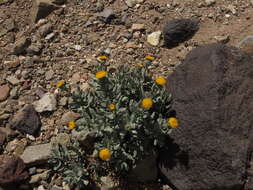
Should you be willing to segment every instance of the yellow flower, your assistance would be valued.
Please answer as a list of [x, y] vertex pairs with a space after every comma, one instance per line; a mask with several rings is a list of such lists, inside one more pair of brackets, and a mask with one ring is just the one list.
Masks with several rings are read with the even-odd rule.
[[143, 67], [144, 65], [140, 63], [136, 64], [134, 64], [138, 67]]
[[108, 107], [109, 110], [115, 110], [116, 108], [115, 104], [109, 104]]
[[102, 148], [99, 152], [99, 158], [104, 161], [106, 161], [110, 160], [111, 156], [111, 153], [109, 149], [105, 148], [103, 150]]
[[103, 61], [107, 60], [109, 58], [106, 56], [99, 56], [98, 58]]
[[59, 81], [56, 85], [57, 88], [61, 88], [65, 83], [65, 82], [66, 81], [63, 80]]
[[151, 61], [153, 61], [155, 58], [152, 56], [146, 56], [145, 59]]
[[157, 77], [155, 80], [155, 82], [159, 85], [165, 85], [167, 81], [164, 77]]
[[75, 121], [70, 121], [68, 124], [68, 128], [71, 130], [75, 128], [76, 128], [76, 124]]
[[105, 71], [98, 71], [96, 74], [96, 78], [99, 79], [104, 78], [107, 74], [107, 72]]
[[175, 117], [171, 117], [169, 118], [168, 118], [167, 122], [170, 127], [173, 128], [177, 128], [179, 126], [179, 122]]
[[150, 98], [144, 98], [141, 103], [142, 108], [147, 109], [145, 110], [149, 110], [153, 105], [153, 100]]

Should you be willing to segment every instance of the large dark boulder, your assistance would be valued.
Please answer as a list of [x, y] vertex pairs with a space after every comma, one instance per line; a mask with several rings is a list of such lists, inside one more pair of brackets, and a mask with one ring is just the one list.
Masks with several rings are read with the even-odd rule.
[[159, 167], [161, 172], [172, 186], [177, 190], [242, 190], [248, 186], [247, 181], [251, 181], [249, 173], [247, 172], [252, 151], [253, 119], [253, 60], [251, 56], [237, 49], [220, 44], [212, 44], [203, 47], [197, 48], [188, 54], [184, 62], [176, 68], [175, 72], [168, 77], [168, 90], [172, 93], [173, 99], [173, 107], [176, 111], [176, 117], [180, 120], [181, 126], [172, 132], [171, 137], [173, 141], [168, 149], [161, 152], [159, 162]]

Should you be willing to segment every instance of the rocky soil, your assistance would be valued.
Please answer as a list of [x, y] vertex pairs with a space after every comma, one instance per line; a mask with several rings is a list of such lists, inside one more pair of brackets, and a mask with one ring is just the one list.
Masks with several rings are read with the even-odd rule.
[[[162, 75], [166, 76], [172, 72], [190, 50], [198, 46], [214, 42], [220, 42], [235, 46], [245, 37], [252, 34], [253, 0], [118, 0], [72, 0], [67, 2], [63, 0], [35, 0], [0, 0], [0, 150], [1, 156], [12, 155], [20, 156], [29, 167], [29, 173], [22, 173], [23, 168], [22, 163], [17, 174], [27, 175], [31, 177], [28, 184], [21, 185], [20, 189], [36, 189], [40, 190], [47, 189], [55, 190], [60, 189], [68, 189], [58, 176], [50, 176], [47, 170], [38, 164], [46, 160], [48, 156], [49, 143], [52, 139], [65, 143], [69, 142], [69, 132], [66, 125], [69, 121], [77, 119], [81, 116], [70, 111], [68, 104], [72, 101], [65, 92], [57, 88], [56, 84], [63, 79], [72, 92], [79, 86], [82, 90], [87, 88], [87, 80], [93, 75], [92, 66], [98, 61], [98, 57], [104, 55], [108, 57], [107, 63], [113, 68], [123, 64], [133, 65], [143, 62], [145, 56], [150, 55], [156, 57], [150, 69], [156, 75]], [[168, 21], [180, 18], [191, 18], [199, 21], [199, 29], [192, 38], [172, 48], [165, 47], [163, 29]], [[150, 185], [149, 189], [168, 189], [168, 186], [159, 183]], [[15, 162], [19, 163], [19, 159], [15, 158]], [[35, 151], [37, 156], [32, 156]]]

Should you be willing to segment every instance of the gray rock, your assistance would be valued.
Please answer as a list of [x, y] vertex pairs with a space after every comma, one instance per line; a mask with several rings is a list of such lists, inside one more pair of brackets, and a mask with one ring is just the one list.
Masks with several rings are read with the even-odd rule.
[[74, 121], [81, 117], [82, 116], [78, 113], [74, 113], [76, 112], [69, 111], [69, 112], [64, 113], [61, 119], [61, 124], [63, 125], [67, 125], [70, 121]]
[[158, 31], [154, 32], [148, 35], [147, 38], [147, 42], [152, 45], [155, 46], [159, 45], [161, 35], [161, 31]]
[[36, 167], [33, 167], [29, 168], [29, 175], [33, 175], [36, 174]]
[[54, 76], [54, 71], [52, 70], [50, 70], [46, 72], [45, 75], [46, 80], [51, 80]]
[[103, 12], [100, 13], [99, 16], [102, 17], [105, 23], [109, 23], [111, 20], [112, 19], [116, 17], [116, 15], [112, 9], [104, 9]]
[[22, 37], [16, 41], [13, 48], [12, 52], [14, 55], [18, 55], [26, 53], [26, 49], [28, 48], [31, 43], [31, 40], [29, 38], [25, 37]]
[[0, 102], [6, 100], [8, 98], [10, 91], [10, 87], [7, 85], [4, 85], [0, 86]]
[[47, 23], [49, 24], [42, 25], [38, 30], [39, 34], [40, 34], [40, 36], [44, 37], [51, 32], [52, 32], [52, 29], [53, 27], [51, 23]]
[[45, 38], [45, 40], [51, 40], [53, 37], [54, 39], [55, 33], [51, 32], [53, 33], [48, 34]]
[[38, 132], [41, 126], [41, 121], [39, 116], [32, 105], [27, 105], [17, 113], [13, 118], [11, 122], [11, 128], [13, 128], [25, 133], [32, 135], [36, 135]]
[[165, 46], [171, 48], [172, 48], [185, 41], [188, 40], [193, 37], [196, 32], [198, 31], [199, 27], [199, 21], [195, 19], [175, 19], [166, 23], [163, 29], [164, 43]]
[[58, 6], [52, 3], [54, 1], [52, 0], [34, 0], [33, 3], [33, 5], [31, 11], [31, 19], [32, 23], [34, 23], [38, 21], [40, 19], [42, 19], [46, 17], [52, 12], [58, 8]]
[[45, 93], [47, 94], [44, 94], [42, 98], [39, 100], [35, 102], [34, 101], [35, 110], [40, 113], [43, 112], [48, 111], [52, 111], [56, 110], [57, 101], [56, 100], [55, 95], [50, 93]]
[[72, 132], [72, 139], [77, 140], [78, 140], [78, 143], [79, 141], [81, 147], [86, 151], [90, 153], [92, 153], [94, 149], [94, 144], [96, 136], [96, 133], [94, 132], [88, 132], [84, 131], [78, 132], [74, 130]]
[[66, 106], [68, 103], [68, 98], [66, 97], [62, 97], [59, 102], [58, 104], [61, 106]]
[[235, 48], [226, 46], [223, 44], [212, 44], [202, 47], [196, 48], [187, 55], [185, 60], [175, 70], [168, 78], [169, 84], [167, 87], [173, 98], [172, 107], [176, 113], [172, 113], [179, 119], [180, 123], [179, 128], [174, 130], [170, 135], [171, 139], [166, 148], [161, 152], [160, 156], [159, 164], [161, 171], [169, 182], [177, 189], [182, 190], [224, 189], [228, 190], [243, 189], [252, 177], [248, 174], [247, 170], [253, 149], [252, 150], [253, 136], [253, 119], [252, 115], [253, 101], [253, 76], [252, 78], [253, 69], [252, 65], [253, 61], [253, 57]]
[[49, 159], [51, 155], [52, 145], [51, 143], [46, 143], [48, 144], [42, 144], [30, 146], [27, 147], [24, 152], [21, 156], [25, 164], [31, 165], [40, 164], [46, 163], [48, 159]]
[[42, 173], [36, 174], [31, 176], [31, 178], [29, 182], [31, 184], [38, 183], [43, 180], [46, 181], [49, 177], [50, 172], [51, 171], [47, 170]]

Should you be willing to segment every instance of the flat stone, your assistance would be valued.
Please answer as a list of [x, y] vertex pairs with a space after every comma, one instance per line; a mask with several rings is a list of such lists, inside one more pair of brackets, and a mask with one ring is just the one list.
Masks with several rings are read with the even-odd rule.
[[58, 105], [59, 104], [61, 106], [66, 106], [68, 103], [68, 97], [62, 97], [59, 101]]
[[140, 31], [145, 29], [145, 25], [143, 24], [133, 24], [131, 28], [131, 29], [133, 32], [136, 31]]
[[31, 176], [31, 178], [29, 182], [31, 184], [38, 183], [43, 180], [46, 181], [49, 177], [50, 172], [51, 171], [47, 170], [42, 173], [36, 174]]
[[105, 9], [98, 15], [101, 17], [102, 17], [105, 23], [109, 23], [112, 19], [116, 17], [116, 16], [115, 12], [111, 9]]
[[157, 31], [155, 32], [154, 32], [148, 35], [147, 40], [148, 43], [154, 46], [155, 46], [159, 45], [160, 39], [162, 32], [161, 31]]
[[24, 152], [21, 156], [22, 160], [23, 158], [24, 163], [29, 165], [40, 164], [46, 163], [48, 159], [49, 159], [51, 155], [52, 145], [51, 143], [46, 143], [48, 144], [42, 144], [30, 146], [26, 147], [26, 148]]
[[44, 94], [42, 98], [39, 100], [35, 102], [34, 101], [35, 110], [40, 113], [43, 112], [48, 111], [52, 111], [56, 110], [57, 101], [56, 100], [55, 95], [50, 93], [45, 93], [47, 94]]
[[17, 76], [12, 75], [10, 77], [9, 75], [6, 79], [7, 81], [13, 85], [16, 85], [20, 83], [20, 80], [15, 77]]
[[9, 95], [10, 91], [10, 87], [7, 85], [3, 85], [1, 86], [0, 87], [0, 101], [3, 101], [7, 99]]
[[50, 70], [46, 72], [45, 75], [46, 80], [51, 80], [54, 76], [54, 71], [52, 70]]
[[32, 135], [36, 135], [39, 130], [41, 126], [41, 122], [40, 118], [38, 114], [35, 110], [33, 106], [29, 104], [29, 105], [24, 106], [13, 118], [11, 122], [11, 127], [25, 133]]
[[13, 48], [12, 52], [14, 55], [18, 55], [26, 53], [26, 49], [28, 48], [31, 43], [31, 40], [29, 38], [25, 37], [22, 37], [16, 41]]

